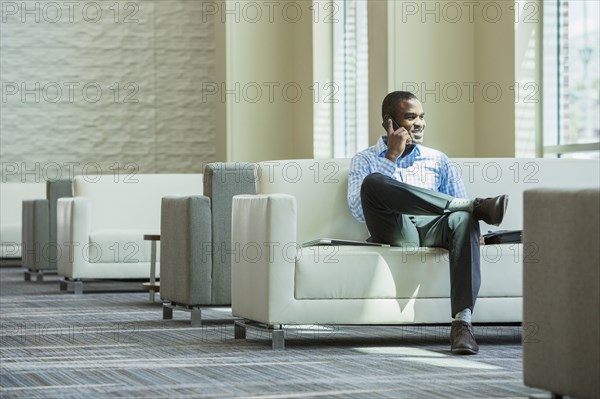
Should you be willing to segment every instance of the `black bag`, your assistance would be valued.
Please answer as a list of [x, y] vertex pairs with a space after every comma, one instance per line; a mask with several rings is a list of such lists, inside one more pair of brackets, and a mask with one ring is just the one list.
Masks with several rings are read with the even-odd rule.
[[483, 235], [484, 239], [486, 245], [493, 244], [522, 243], [522, 230], [499, 230], [501, 231], [489, 232]]

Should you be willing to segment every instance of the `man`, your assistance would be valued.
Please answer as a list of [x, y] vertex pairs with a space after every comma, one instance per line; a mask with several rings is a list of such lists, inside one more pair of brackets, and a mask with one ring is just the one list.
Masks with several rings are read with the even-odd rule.
[[383, 126], [387, 129], [387, 136], [382, 136], [374, 146], [360, 152], [353, 157], [349, 173], [348, 201], [351, 212], [356, 219], [366, 224], [371, 235], [369, 241], [401, 246], [441, 247], [449, 250], [452, 325], [450, 335], [451, 351], [456, 354], [477, 354], [479, 349], [474, 337], [471, 316], [480, 286], [480, 240], [479, 219], [496, 226], [502, 222], [509, 198], [505, 195], [493, 198], [468, 200], [463, 182], [444, 153], [422, 145], [426, 123], [422, 105], [415, 95], [409, 92], [397, 91], [386, 95], [382, 105]]

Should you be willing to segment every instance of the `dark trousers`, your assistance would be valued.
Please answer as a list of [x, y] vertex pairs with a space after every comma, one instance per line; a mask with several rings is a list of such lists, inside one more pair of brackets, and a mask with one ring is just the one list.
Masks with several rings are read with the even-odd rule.
[[449, 251], [452, 316], [466, 308], [473, 309], [480, 286], [480, 234], [479, 223], [470, 212], [463, 211], [449, 212], [444, 209], [453, 197], [442, 193], [399, 182], [392, 178], [375, 172], [365, 178], [361, 187], [361, 200], [367, 227], [371, 235], [370, 241], [384, 243], [397, 246], [441, 247]]

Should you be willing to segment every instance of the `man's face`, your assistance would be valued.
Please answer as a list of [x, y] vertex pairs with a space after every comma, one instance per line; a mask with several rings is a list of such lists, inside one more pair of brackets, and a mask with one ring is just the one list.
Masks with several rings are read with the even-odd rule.
[[425, 116], [421, 102], [415, 99], [410, 100], [402, 100], [398, 105], [395, 115], [390, 115], [399, 125], [407, 130], [413, 138], [413, 142], [419, 144], [423, 143], [424, 130], [426, 126]]

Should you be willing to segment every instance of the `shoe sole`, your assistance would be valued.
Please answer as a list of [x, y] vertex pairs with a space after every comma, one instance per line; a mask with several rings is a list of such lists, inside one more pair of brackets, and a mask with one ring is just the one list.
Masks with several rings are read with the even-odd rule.
[[456, 349], [451, 349], [451, 353], [458, 355], [473, 355], [478, 354], [478, 350], [476, 350], [469, 348], [454, 348]]

